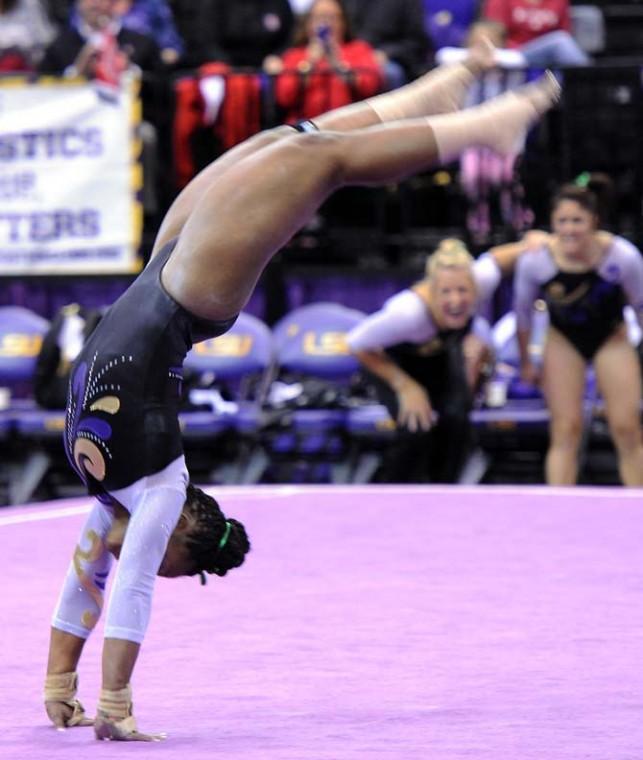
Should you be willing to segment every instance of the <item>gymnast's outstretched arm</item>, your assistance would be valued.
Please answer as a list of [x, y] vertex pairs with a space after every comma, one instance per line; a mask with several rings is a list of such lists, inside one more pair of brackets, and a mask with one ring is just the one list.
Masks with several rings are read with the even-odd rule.
[[107, 548], [106, 539], [114, 521], [113, 512], [96, 500], [83, 527], [57, 603], [52, 622], [44, 699], [48, 715], [57, 728], [80, 725], [89, 725], [93, 722], [86, 718], [82, 705], [76, 697], [78, 682], [77, 668], [85, 642], [99, 619], [103, 607], [104, 591], [112, 563], [112, 557]]

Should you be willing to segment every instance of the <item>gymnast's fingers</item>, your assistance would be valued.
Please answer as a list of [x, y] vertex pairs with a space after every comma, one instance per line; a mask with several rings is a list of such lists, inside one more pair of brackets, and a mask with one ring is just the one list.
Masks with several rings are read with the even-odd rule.
[[73, 711], [67, 704], [60, 702], [47, 701], [45, 704], [46, 711], [49, 718], [57, 730], [64, 730], [68, 725], [68, 721], [72, 718]]
[[168, 734], [162, 733], [145, 733], [138, 731], [135, 720], [133, 716], [117, 721], [99, 714], [96, 719], [94, 725], [95, 734], [97, 739], [105, 741], [148, 742], [157, 742], [165, 740]]

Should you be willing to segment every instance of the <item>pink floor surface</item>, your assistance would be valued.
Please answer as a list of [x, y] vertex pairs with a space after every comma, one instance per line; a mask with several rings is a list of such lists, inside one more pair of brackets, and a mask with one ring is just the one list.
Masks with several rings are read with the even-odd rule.
[[[225, 511], [245, 521], [254, 545], [246, 565], [202, 589], [196, 578], [158, 581], [153, 616], [133, 681], [136, 711], [141, 730], [166, 730], [170, 737], [162, 745], [97, 743], [90, 728], [56, 732], [48, 726], [41, 702], [49, 617], [88, 502], [79, 500], [0, 510], [2, 600], [0, 610], [0, 759], [5, 760], [67, 760], [135, 757], [163, 760], [379, 760], [469, 760], [640, 760], [643, 756], [643, 492], [610, 489], [323, 487], [265, 488], [218, 490]], [[81, 670], [81, 697], [90, 711], [94, 709], [99, 680], [99, 635], [88, 642]]]

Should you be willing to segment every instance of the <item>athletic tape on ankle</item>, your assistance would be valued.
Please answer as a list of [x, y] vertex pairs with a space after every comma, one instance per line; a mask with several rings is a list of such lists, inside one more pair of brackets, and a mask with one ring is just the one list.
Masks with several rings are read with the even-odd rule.
[[76, 672], [69, 672], [61, 674], [46, 675], [44, 690], [44, 703], [55, 702], [63, 703], [72, 709], [72, 715], [67, 719], [66, 724], [69, 728], [79, 725], [88, 725], [92, 721], [86, 718], [84, 707], [75, 696], [77, 691], [78, 681], [78, 676]]
[[101, 689], [98, 702], [97, 709], [110, 718], [118, 721], [123, 720], [131, 716], [132, 708], [132, 693], [131, 686], [129, 685], [119, 690], [113, 690]]
[[46, 676], [44, 687], [44, 700], [48, 701], [69, 702], [73, 700], [77, 692], [78, 680], [78, 676], [76, 672], [69, 672], [58, 674], [50, 674]]

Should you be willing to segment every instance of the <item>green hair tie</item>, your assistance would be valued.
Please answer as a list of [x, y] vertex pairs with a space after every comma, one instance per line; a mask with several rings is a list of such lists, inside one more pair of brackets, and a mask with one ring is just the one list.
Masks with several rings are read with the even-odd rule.
[[580, 187], [587, 187], [591, 180], [591, 176], [590, 172], [585, 171], [578, 175], [574, 180], [574, 184]]
[[[220, 552], [225, 546], [229, 538], [231, 530], [232, 524], [226, 520], [226, 527], [222, 536], [219, 542], [217, 552]], [[199, 573], [201, 582], [201, 585], [206, 585], [206, 577], [205, 573], [202, 569]], [[208, 572], [213, 572], [218, 575], [222, 575], [225, 574], [225, 570], [223, 573], [217, 568], [212, 569], [214, 570]]]
[[230, 533], [231, 529], [231, 523], [226, 520], [226, 527], [223, 535], [219, 542], [218, 547], [218, 551], [221, 551], [225, 546], [229, 538]]

